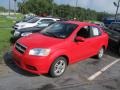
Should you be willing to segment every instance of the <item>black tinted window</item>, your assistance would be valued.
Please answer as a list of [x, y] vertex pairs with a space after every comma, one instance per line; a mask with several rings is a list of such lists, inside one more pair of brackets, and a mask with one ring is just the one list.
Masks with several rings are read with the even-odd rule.
[[89, 38], [90, 36], [90, 27], [88, 26], [86, 26], [82, 28], [78, 31], [77, 36], [84, 37], [85, 38]]

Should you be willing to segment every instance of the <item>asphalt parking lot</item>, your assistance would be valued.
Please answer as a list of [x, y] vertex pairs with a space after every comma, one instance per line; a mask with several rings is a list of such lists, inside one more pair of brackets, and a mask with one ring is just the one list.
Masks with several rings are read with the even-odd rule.
[[120, 60], [119, 56], [114, 53], [108, 52], [105, 53], [103, 60], [98, 61], [97, 59], [91, 58], [69, 66], [68, 67], [65, 73], [60, 77], [56, 78], [52, 78], [47, 75], [40, 75], [40, 76], [32, 74], [22, 70], [15, 65], [12, 60], [10, 52], [7, 52], [4, 56], [4, 65], [0, 65], [0, 90], [120, 90]]

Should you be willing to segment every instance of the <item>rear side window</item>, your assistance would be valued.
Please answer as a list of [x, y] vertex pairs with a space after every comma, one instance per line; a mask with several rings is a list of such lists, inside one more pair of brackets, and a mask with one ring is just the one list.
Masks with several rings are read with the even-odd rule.
[[101, 31], [96, 27], [93, 27], [92, 25], [91, 30], [91, 35], [92, 37], [99, 36], [101, 35]]

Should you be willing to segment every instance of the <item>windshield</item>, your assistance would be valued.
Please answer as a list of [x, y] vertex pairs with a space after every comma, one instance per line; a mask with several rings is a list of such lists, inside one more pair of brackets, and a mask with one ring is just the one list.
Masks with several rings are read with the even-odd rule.
[[37, 23], [39, 24], [35, 27], [46, 27], [52, 24], [54, 22], [40, 22], [42, 23]]
[[41, 33], [45, 35], [54, 37], [59, 38], [66, 38], [76, 29], [78, 25], [74, 24], [67, 23], [59, 22], [60, 23], [56, 23], [48, 27], [41, 31]]
[[40, 19], [36, 17], [32, 19], [31, 19], [28, 21], [26, 22], [30, 23], [34, 23], [38, 21]]
[[32, 19], [33, 17], [34, 19], [34, 16], [30, 16], [30, 17], [25, 18], [21, 21], [26, 22], [27, 22], [27, 21]]

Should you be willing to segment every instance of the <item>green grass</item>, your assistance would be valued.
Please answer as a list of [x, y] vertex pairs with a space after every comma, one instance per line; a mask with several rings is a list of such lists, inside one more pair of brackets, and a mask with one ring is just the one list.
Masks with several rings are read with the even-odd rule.
[[10, 33], [11, 29], [1, 29], [0, 27], [0, 61], [3, 60], [3, 57], [6, 52], [10, 49], [10, 42], [9, 42], [11, 35]]
[[16, 17], [12, 16], [13, 15], [9, 16], [0, 16], [0, 27], [7, 28], [11, 28], [13, 24], [17, 21], [22, 19], [23, 17], [24, 16], [20, 14], [16, 14]]
[[12, 27], [12, 26], [14, 22], [13, 23], [14, 20], [6, 18], [7, 17], [4, 16], [0, 17], [0, 27], [9, 28], [7, 27]]
[[5, 53], [9, 51], [11, 47], [10, 45], [10, 41], [11, 33], [10, 33], [12, 29], [13, 28], [11, 28], [14, 23], [15, 20], [19, 20], [21, 17], [21, 15], [18, 15], [16, 19], [7, 18], [6, 16], [0, 16], [0, 64], [1, 62], [2, 61], [5, 54]]

